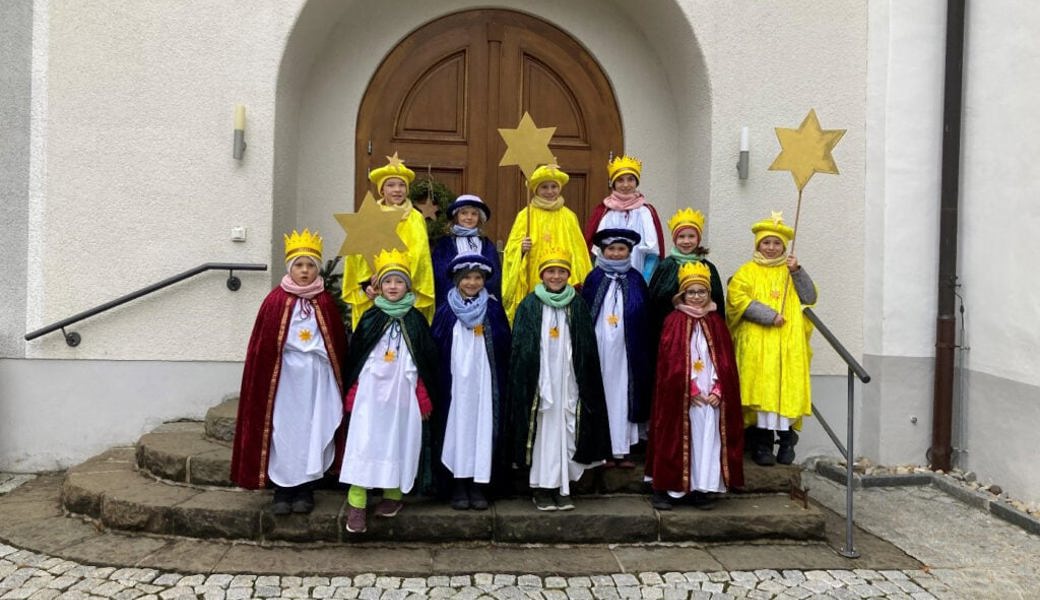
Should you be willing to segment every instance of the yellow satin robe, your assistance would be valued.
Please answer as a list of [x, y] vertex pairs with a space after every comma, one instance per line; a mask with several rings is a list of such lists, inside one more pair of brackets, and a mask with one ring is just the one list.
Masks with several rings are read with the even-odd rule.
[[[727, 322], [733, 338], [740, 382], [742, 404], [746, 426], [755, 425], [758, 411], [776, 413], [793, 421], [793, 428], [801, 430], [801, 417], [811, 415], [810, 365], [812, 352], [809, 342], [813, 326], [802, 314], [802, 304], [798, 297], [786, 265], [767, 267], [749, 261], [737, 270], [729, 284], [726, 297]], [[780, 313], [783, 304], [782, 314], [786, 322], [781, 327], [760, 325], [741, 317], [754, 299]], [[786, 304], [782, 301], [786, 289]]]
[[[568, 283], [573, 286], [581, 284], [592, 269], [589, 252], [575, 213], [565, 206], [551, 211], [529, 205], [520, 211], [513, 224], [504, 252], [502, 285], [503, 303], [510, 325], [520, 303], [541, 281], [538, 271], [538, 258], [541, 251], [548, 246], [565, 249], [571, 253], [571, 269]], [[521, 251], [522, 240], [528, 236], [527, 212], [531, 212], [532, 249], [524, 256]]]
[[[407, 248], [412, 285], [411, 290], [416, 296], [415, 306], [431, 323], [434, 313], [434, 281], [430, 250], [425, 218], [417, 210], [409, 209], [395, 229]], [[351, 306], [352, 320], [352, 331], [356, 329], [357, 325], [365, 311], [375, 304], [363, 291], [360, 283], [370, 281], [373, 273], [367, 260], [359, 254], [344, 256], [344, 276], [342, 282], [343, 300]]]

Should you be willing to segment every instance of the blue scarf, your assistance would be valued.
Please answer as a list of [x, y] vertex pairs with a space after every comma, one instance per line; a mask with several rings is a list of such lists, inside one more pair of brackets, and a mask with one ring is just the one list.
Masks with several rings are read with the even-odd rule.
[[602, 256], [597, 256], [596, 261], [596, 266], [600, 268], [609, 276], [614, 275], [614, 276], [626, 273], [631, 269], [631, 262], [629, 258], [621, 259], [608, 259]]
[[400, 300], [393, 302], [388, 300], [382, 296], [377, 296], [374, 300], [375, 306], [394, 319], [400, 319], [413, 307], [416, 301], [416, 296], [409, 290]]
[[457, 287], [449, 290], [447, 297], [448, 304], [458, 319], [467, 328], [472, 329], [483, 322], [485, 317], [489, 295], [486, 289], [481, 289], [477, 296], [472, 298], [463, 298]]
[[465, 227], [454, 223], [451, 227], [452, 235], [459, 237], [471, 237], [475, 236], [479, 234], [479, 228], [476, 227], [472, 228]]

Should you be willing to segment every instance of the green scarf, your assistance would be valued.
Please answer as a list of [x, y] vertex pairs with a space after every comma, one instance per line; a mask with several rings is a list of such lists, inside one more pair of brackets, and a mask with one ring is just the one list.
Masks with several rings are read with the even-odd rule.
[[559, 292], [555, 293], [548, 291], [542, 282], [536, 285], [534, 292], [539, 299], [545, 304], [555, 308], [563, 308], [569, 305], [574, 298], [576, 294], [575, 288], [568, 284]]
[[392, 318], [399, 319], [403, 317], [414, 305], [416, 301], [416, 296], [410, 290], [399, 301], [390, 301], [382, 296], [377, 296], [374, 300], [374, 305]]
[[680, 265], [686, 264], [692, 262], [699, 262], [703, 260], [701, 256], [695, 253], [687, 254], [682, 253], [677, 247], [673, 247], [670, 254]]

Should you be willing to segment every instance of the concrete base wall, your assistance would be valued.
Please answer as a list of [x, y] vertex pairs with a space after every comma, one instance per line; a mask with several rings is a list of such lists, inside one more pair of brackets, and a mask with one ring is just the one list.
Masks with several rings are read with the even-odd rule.
[[910, 464], [927, 464], [926, 454], [931, 442], [931, 422], [934, 382], [934, 358], [865, 355], [863, 364], [873, 379], [865, 387], [861, 406], [862, 416], [858, 425], [861, 442], [856, 454], [865, 456], [876, 462], [887, 465]]
[[165, 421], [181, 418], [200, 418], [224, 396], [239, 389], [243, 363], [228, 362], [94, 361], [90, 360], [0, 360], [0, 471], [26, 472], [61, 469], [78, 463], [112, 446], [135, 443], [140, 435]]

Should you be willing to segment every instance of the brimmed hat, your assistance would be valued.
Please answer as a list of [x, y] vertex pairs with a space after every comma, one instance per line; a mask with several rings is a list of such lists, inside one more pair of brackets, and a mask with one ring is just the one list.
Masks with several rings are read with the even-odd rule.
[[406, 185], [410, 185], [414, 181], [415, 175], [414, 171], [405, 166], [404, 163], [395, 152], [393, 156], [387, 156], [388, 164], [382, 167], [373, 170], [368, 174], [369, 179], [376, 187], [377, 192], [382, 190], [383, 185], [389, 178], [398, 178], [404, 181]]
[[755, 247], [757, 248], [760, 241], [765, 238], [771, 236], [778, 237], [783, 243], [785, 248], [789, 246], [794, 234], [794, 229], [784, 223], [782, 216], [782, 212], [773, 211], [771, 217], [762, 220], [754, 224], [751, 229], [752, 232], [755, 236]]
[[593, 243], [602, 250], [611, 244], [619, 242], [625, 244], [630, 250], [641, 241], [641, 237], [639, 233], [628, 229], [618, 228], [608, 228], [596, 232], [593, 237]]
[[539, 166], [532, 174], [528, 184], [529, 189], [533, 191], [537, 189], [538, 185], [547, 181], [556, 181], [562, 189], [569, 180], [569, 175], [561, 170], [557, 164]]
[[448, 264], [448, 275], [453, 278], [458, 274], [473, 271], [481, 271], [484, 275], [485, 279], [489, 278], [494, 272], [494, 267], [490, 260], [480, 254], [475, 254], [467, 253], [458, 255]]
[[490, 208], [486, 205], [481, 198], [475, 195], [466, 194], [460, 196], [453, 202], [449, 206], [447, 212], [449, 219], [454, 219], [456, 213], [460, 208], [468, 206], [476, 208], [482, 212], [483, 216], [481, 223], [489, 220], [491, 213]]

